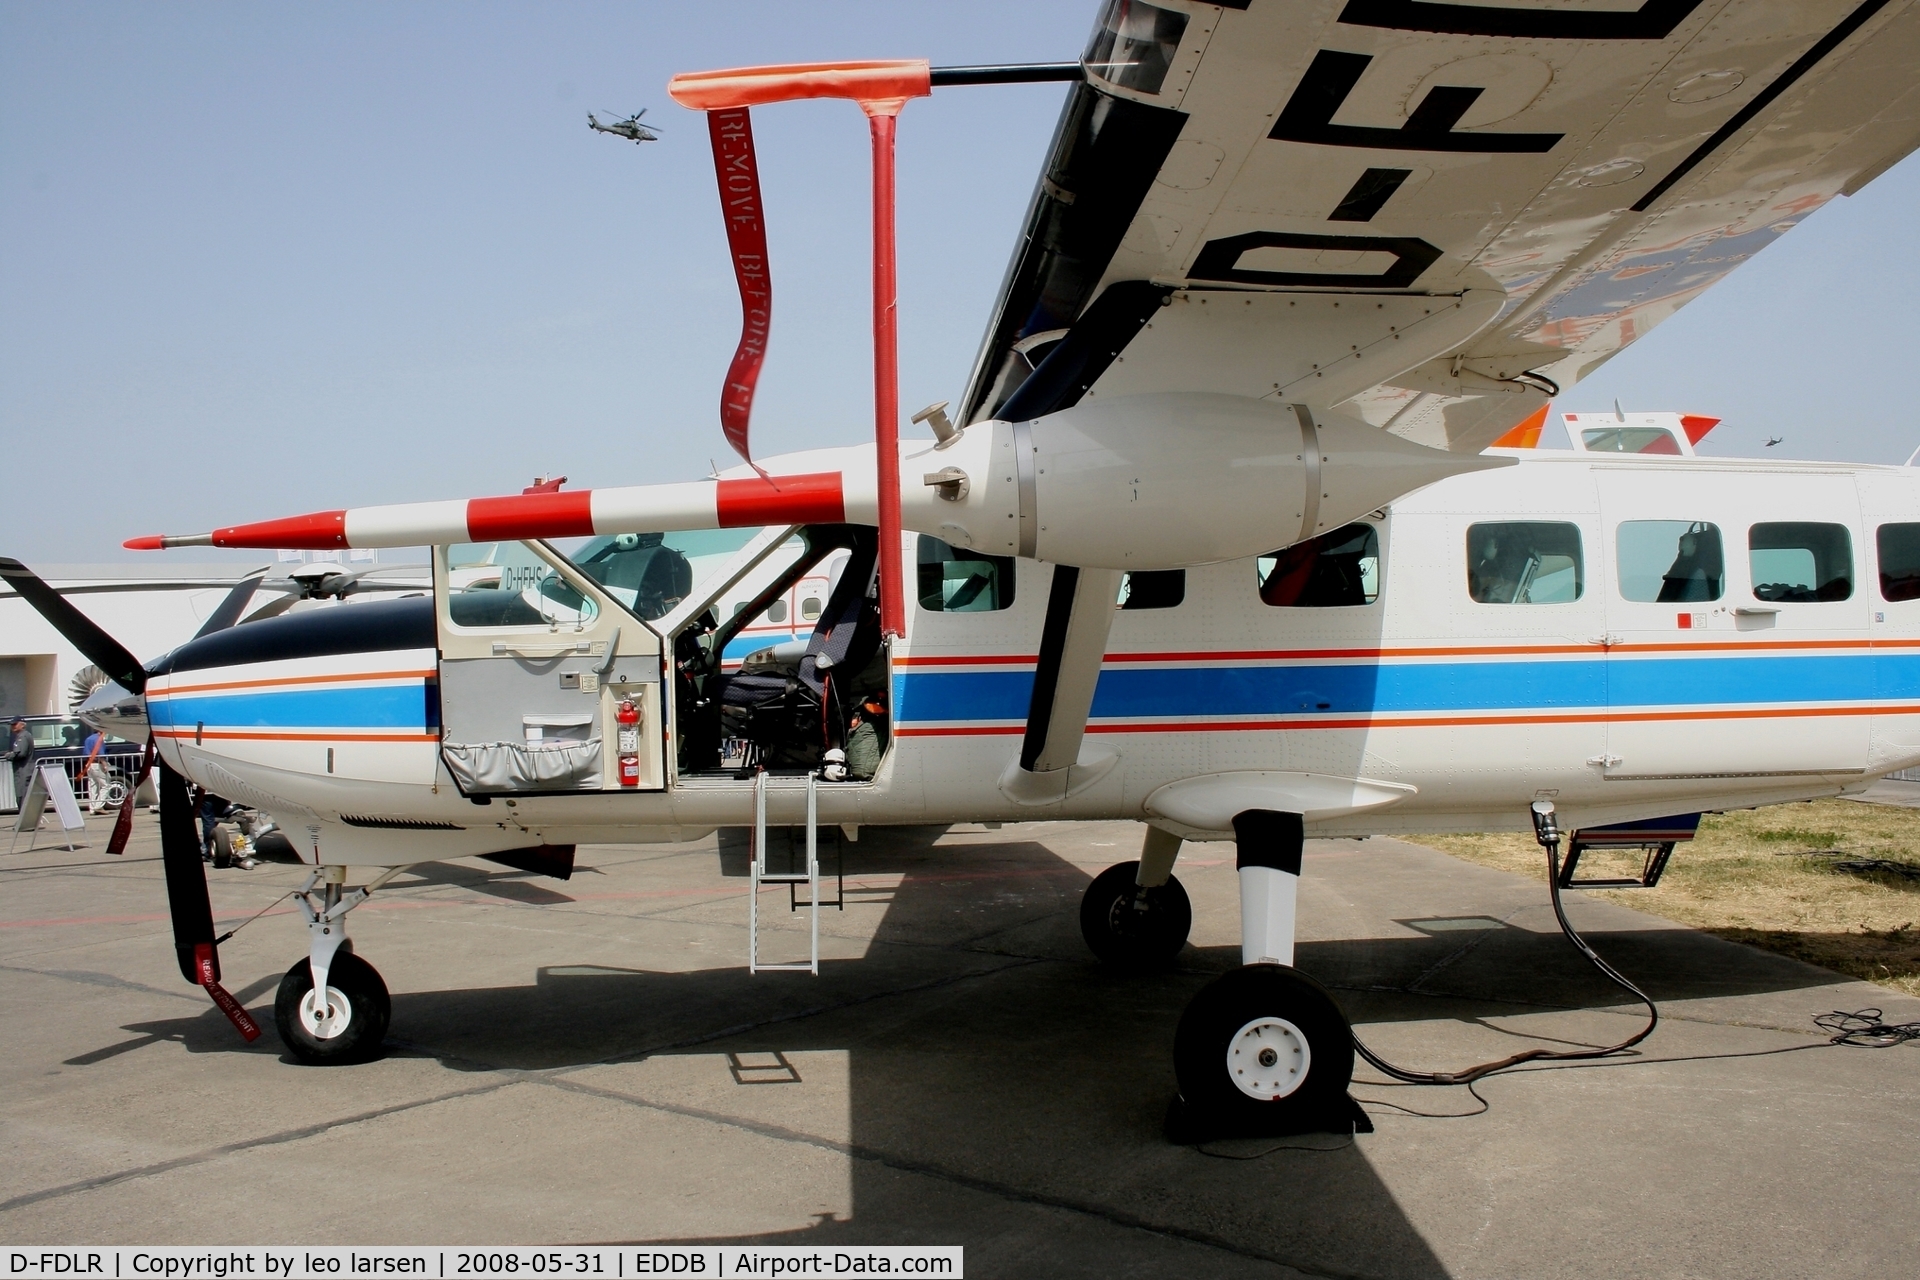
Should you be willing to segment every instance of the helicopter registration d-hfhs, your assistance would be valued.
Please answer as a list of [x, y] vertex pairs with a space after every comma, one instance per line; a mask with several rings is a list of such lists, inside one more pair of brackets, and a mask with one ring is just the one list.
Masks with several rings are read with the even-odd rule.
[[[1687, 0], [1601, 8], [1483, 3], [1216, 4], [1107, 0], [1079, 64], [932, 68], [923, 60], [773, 66], [675, 76], [668, 94], [707, 115], [744, 317], [720, 421], [744, 458], [752, 384], [773, 328], [750, 110], [799, 98], [851, 98], [873, 138], [875, 444], [775, 457], [707, 481], [339, 510], [127, 545], [319, 548], [433, 546], [433, 597], [327, 607], [205, 634], [146, 668], [15, 561], [0, 570], [125, 692], [97, 695], [95, 714], [148, 719], [161, 770], [163, 852], [182, 972], [220, 998], [215, 937], [188, 806], [188, 781], [272, 813], [309, 858], [309, 953], [282, 981], [276, 1021], [302, 1060], [350, 1060], [378, 1047], [389, 1015], [384, 984], [344, 943], [348, 914], [390, 871], [349, 890], [354, 870], [479, 855], [564, 873], [579, 841], [677, 840], [760, 821], [859, 825], [1074, 817], [1141, 821], [1143, 853], [1089, 885], [1081, 925], [1095, 953], [1123, 967], [1165, 963], [1183, 944], [1191, 914], [1173, 869], [1184, 841], [1236, 842], [1245, 964], [1200, 992], [1176, 1032], [1175, 1069], [1188, 1104], [1231, 1125], [1310, 1126], [1342, 1104], [1357, 1045], [1331, 996], [1291, 966], [1303, 837], [1534, 825], [1551, 848], [1559, 815], [1592, 839], [1670, 842], [1700, 810], [1834, 794], [1920, 759], [1920, 472], [1891, 468], [1693, 459], [1702, 419], [1569, 417], [1572, 452], [1532, 451], [1549, 402], [1835, 195], [1854, 192], [1913, 150], [1920, 5], [1869, 0]], [[896, 118], [911, 100], [963, 84], [1070, 81], [1025, 223], [953, 422], [930, 408], [934, 442], [898, 442], [892, 194]]]

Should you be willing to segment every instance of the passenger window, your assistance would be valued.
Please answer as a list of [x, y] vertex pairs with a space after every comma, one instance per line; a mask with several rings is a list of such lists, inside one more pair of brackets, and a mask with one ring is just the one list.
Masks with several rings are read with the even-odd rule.
[[1881, 594], [1889, 602], [1920, 599], [1920, 523], [1881, 524], [1877, 532], [1877, 546]]
[[778, 624], [786, 622], [789, 614], [789, 609], [785, 599], [776, 599], [770, 604], [765, 612], [765, 616], [768, 622]]
[[819, 618], [823, 610], [823, 604], [821, 599], [817, 597], [807, 597], [801, 602], [800, 615], [803, 620], [814, 621]]
[[1184, 569], [1161, 571], [1127, 572], [1123, 576], [1117, 607], [1125, 610], [1136, 610], [1174, 608], [1184, 600], [1185, 574]]
[[1851, 542], [1848, 530], [1843, 525], [1811, 522], [1777, 522], [1752, 525], [1749, 540], [1753, 593], [1756, 599], [1773, 602], [1811, 602], [1847, 600], [1852, 594]]
[[1706, 522], [1674, 520], [1623, 521], [1618, 528], [1616, 545], [1619, 588], [1624, 600], [1665, 603], [1714, 601], [1721, 598], [1724, 588], [1724, 560], [1721, 534], [1716, 525]]
[[1499, 604], [1538, 604], [1574, 602], [1582, 597], [1584, 586], [1582, 547], [1578, 526], [1563, 522], [1501, 522], [1473, 524], [1467, 530], [1468, 582], [1470, 596], [1475, 602]]
[[1379, 549], [1377, 529], [1370, 524], [1356, 523], [1259, 558], [1256, 564], [1260, 598], [1268, 605], [1283, 607], [1327, 607], [1368, 605], [1379, 596]]
[[1014, 603], [1014, 559], [956, 549], [936, 538], [920, 534], [917, 544], [918, 595], [921, 607], [930, 611], [965, 612], [1002, 610]]

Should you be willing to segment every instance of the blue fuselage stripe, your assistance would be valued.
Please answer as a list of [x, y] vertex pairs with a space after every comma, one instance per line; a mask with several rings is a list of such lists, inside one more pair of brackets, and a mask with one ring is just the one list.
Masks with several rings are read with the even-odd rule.
[[158, 728], [183, 727], [198, 724], [228, 727], [395, 728], [420, 731], [430, 727], [424, 681], [388, 686], [197, 694], [175, 697], [157, 696], [149, 700], [149, 721]]
[[[1107, 667], [1099, 677], [1091, 714], [1096, 719], [1128, 720], [1187, 716], [1398, 713], [1770, 704], [1825, 704], [1920, 698], [1920, 654], [1636, 658], [1458, 662], [1360, 662], [1267, 666]], [[1032, 671], [909, 672], [895, 678], [898, 722], [1021, 720], [1027, 715], [1033, 680]]]

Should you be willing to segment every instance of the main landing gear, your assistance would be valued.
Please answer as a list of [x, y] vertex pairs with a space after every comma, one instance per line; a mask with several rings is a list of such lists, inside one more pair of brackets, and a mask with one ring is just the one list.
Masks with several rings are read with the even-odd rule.
[[[1350, 1133], [1371, 1128], [1347, 1096], [1355, 1059], [1350, 1026], [1331, 996], [1313, 979], [1293, 968], [1295, 905], [1305, 839], [1301, 815], [1253, 809], [1234, 818], [1242, 907], [1242, 966], [1209, 983], [1188, 1004], [1175, 1033], [1174, 1062], [1181, 1097], [1169, 1119], [1169, 1132], [1181, 1141], [1318, 1132]], [[1082, 904], [1082, 930], [1095, 954], [1108, 963], [1131, 969], [1170, 962], [1184, 941], [1191, 914], [1186, 895], [1170, 875], [1179, 840], [1150, 827], [1141, 863], [1112, 867], [1089, 886]]]
[[[317, 1065], [365, 1061], [378, 1052], [390, 1023], [391, 1003], [385, 983], [374, 968], [355, 954], [346, 933], [345, 915], [368, 898], [375, 888], [401, 869], [396, 867], [365, 887], [344, 891], [345, 867], [317, 869], [294, 898], [308, 918], [311, 954], [293, 965], [281, 981], [275, 1001], [275, 1023], [284, 1045], [301, 1062]], [[323, 896], [316, 902], [313, 890], [325, 878]]]

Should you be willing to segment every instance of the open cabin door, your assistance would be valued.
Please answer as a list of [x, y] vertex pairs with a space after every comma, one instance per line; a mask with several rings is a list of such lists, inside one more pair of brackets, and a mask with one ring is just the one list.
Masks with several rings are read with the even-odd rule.
[[[466, 794], [585, 793], [619, 790], [659, 790], [665, 786], [661, 640], [648, 626], [558, 552], [542, 543], [503, 543], [475, 555], [473, 548], [434, 547], [434, 578], [439, 654], [443, 763]], [[623, 785], [620, 740], [622, 706], [629, 701], [638, 714], [636, 764]]]
[[673, 642], [676, 765], [680, 781], [703, 776], [710, 782], [746, 783], [758, 769], [798, 774], [818, 769], [828, 783], [872, 780], [890, 740], [890, 666], [880, 635], [876, 582], [877, 541], [873, 530], [864, 526], [815, 525], [763, 530], [657, 625]]

